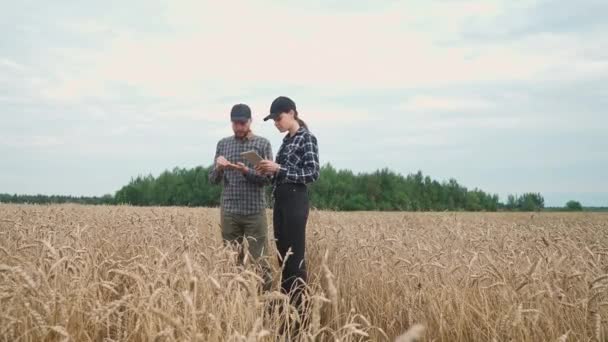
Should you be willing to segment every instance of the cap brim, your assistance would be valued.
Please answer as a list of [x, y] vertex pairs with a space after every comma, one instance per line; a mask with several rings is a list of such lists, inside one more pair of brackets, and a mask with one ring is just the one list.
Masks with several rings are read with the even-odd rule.
[[264, 121], [268, 121], [268, 120], [276, 118], [277, 116], [278, 115], [272, 113], [270, 114], [263, 119]]

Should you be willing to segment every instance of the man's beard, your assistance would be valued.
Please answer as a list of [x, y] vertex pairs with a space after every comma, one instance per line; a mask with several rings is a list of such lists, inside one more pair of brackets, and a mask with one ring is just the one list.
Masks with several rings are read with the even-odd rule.
[[236, 137], [241, 138], [241, 139], [246, 137], [248, 135], [249, 131], [239, 131], [235, 132]]

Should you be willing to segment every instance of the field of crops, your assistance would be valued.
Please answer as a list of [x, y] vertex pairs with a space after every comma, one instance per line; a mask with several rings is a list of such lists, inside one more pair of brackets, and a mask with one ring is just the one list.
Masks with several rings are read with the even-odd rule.
[[[310, 216], [307, 237], [310, 290], [308, 318], [292, 341], [412, 341], [418, 337], [424, 341], [602, 341], [608, 337], [608, 214], [524, 213], [341, 213], [313, 211]], [[259, 293], [260, 279], [250, 259], [241, 267], [236, 261], [236, 251], [223, 247], [219, 235], [219, 210], [196, 208], [139, 208], [124, 206], [85, 206], [71, 205], [37, 206], [0, 204], [0, 341], [282, 341], [299, 318], [279, 292]], [[271, 258], [276, 276], [279, 268], [271, 242]]]

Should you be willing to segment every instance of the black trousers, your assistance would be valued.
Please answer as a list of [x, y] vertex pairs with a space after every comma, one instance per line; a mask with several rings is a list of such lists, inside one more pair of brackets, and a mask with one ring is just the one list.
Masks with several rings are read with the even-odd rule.
[[[309, 210], [309, 202], [306, 184], [280, 184], [275, 190], [275, 203], [273, 213], [273, 220], [274, 232], [278, 251], [280, 255], [279, 262], [283, 265], [281, 286], [283, 292], [290, 295], [292, 304], [299, 305], [301, 302], [301, 298], [307, 279], [307, 275], [305, 257], [305, 233]], [[287, 255], [289, 250], [291, 255]]]

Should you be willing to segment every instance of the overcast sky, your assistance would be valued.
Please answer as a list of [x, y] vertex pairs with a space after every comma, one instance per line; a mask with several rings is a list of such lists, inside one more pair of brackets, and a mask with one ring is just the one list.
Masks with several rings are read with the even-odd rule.
[[587, 205], [608, 205], [608, 19], [608, 1], [459, 1], [155, 1], [0, 1], [0, 193], [99, 195], [115, 192], [137, 174], [157, 174], [167, 169], [211, 164], [217, 139], [230, 134], [229, 109], [240, 101], [253, 107], [255, 132], [269, 138], [276, 153], [282, 137], [270, 123], [261, 121], [274, 97], [285, 95], [295, 99], [302, 117], [318, 137], [322, 162], [357, 171], [369, 171], [385, 167], [406, 174], [420, 170], [437, 180], [456, 178], [461, 184], [499, 194], [504, 201], [508, 193], [542, 192], [548, 205], [562, 205], [571, 197]]

